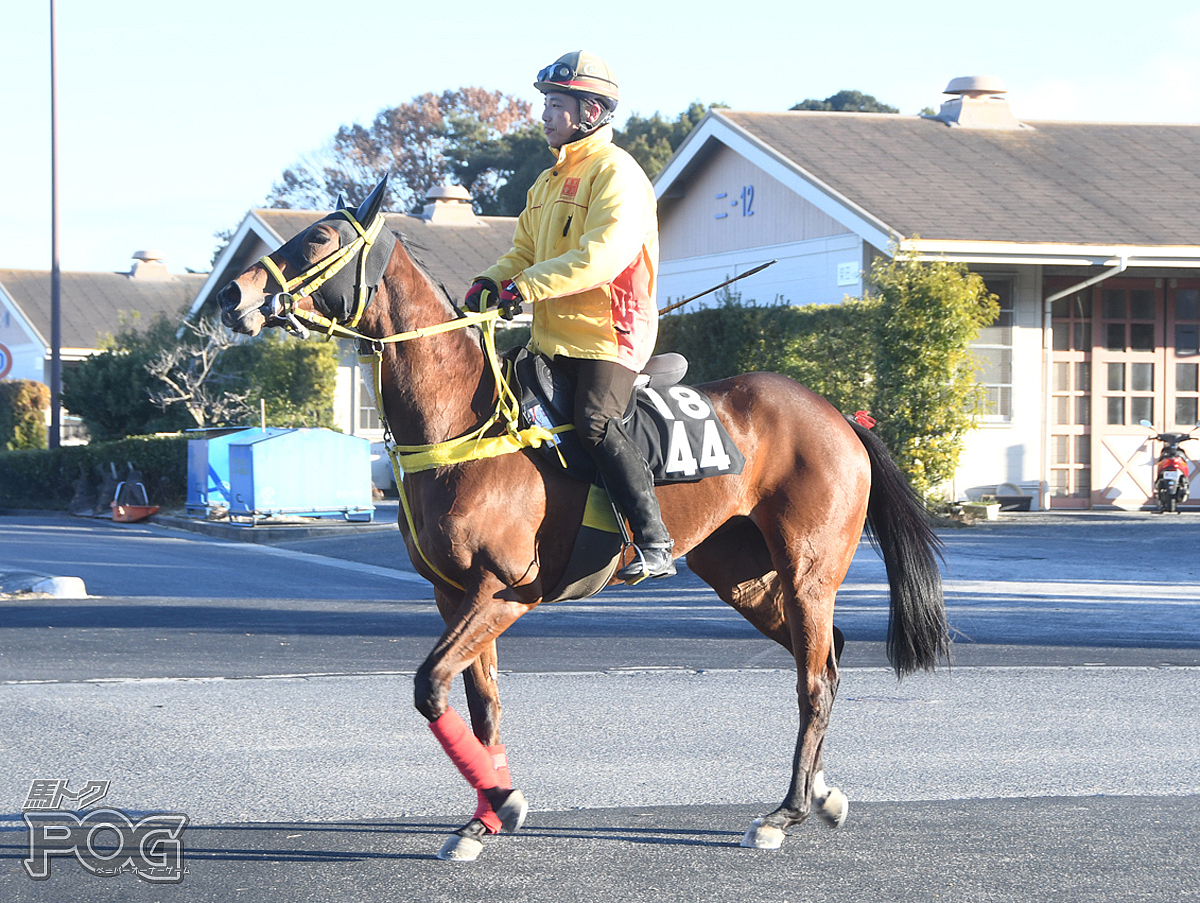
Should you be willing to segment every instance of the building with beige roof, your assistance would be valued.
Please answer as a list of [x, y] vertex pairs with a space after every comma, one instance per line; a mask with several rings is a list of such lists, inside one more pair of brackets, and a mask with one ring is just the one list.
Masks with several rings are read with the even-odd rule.
[[951, 81], [940, 111], [932, 116], [811, 112], [766, 113], [712, 109], [654, 181], [659, 198], [662, 301], [685, 297], [774, 258], [779, 263], [738, 285], [743, 297], [762, 303], [835, 303], [864, 291], [863, 275], [876, 257], [902, 251], [967, 263], [1001, 300], [1002, 313], [977, 346], [989, 401], [983, 425], [971, 435], [951, 493], [971, 497], [1010, 483], [1035, 496], [1035, 504], [1057, 507], [1149, 506], [1153, 464], [1144, 418], [1161, 430], [1185, 429], [1197, 422], [1200, 312], [1200, 125], [1019, 121], [996, 78], [968, 78]]
[[[100, 350], [107, 339], [125, 328], [150, 323], [160, 315], [180, 320], [206, 279], [205, 275], [169, 273], [158, 251], [137, 251], [129, 272], [61, 272], [61, 358], [64, 370]], [[33, 380], [50, 385], [51, 327], [51, 275], [49, 271], [0, 269], [0, 378]], [[77, 419], [67, 418], [63, 421], [64, 441], [79, 435]]]

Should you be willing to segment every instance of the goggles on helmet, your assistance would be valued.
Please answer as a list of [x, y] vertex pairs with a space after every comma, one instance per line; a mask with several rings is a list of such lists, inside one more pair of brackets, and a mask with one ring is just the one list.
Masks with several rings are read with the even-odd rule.
[[619, 97], [618, 87], [607, 64], [601, 58], [578, 50], [564, 55], [538, 72], [535, 87], [544, 93], [556, 90], [575, 95], [593, 95], [607, 99], [610, 105], [615, 107]]
[[539, 71], [537, 75], [537, 81], [542, 82], [568, 82], [575, 79], [578, 74], [577, 69], [563, 62], [555, 62]]

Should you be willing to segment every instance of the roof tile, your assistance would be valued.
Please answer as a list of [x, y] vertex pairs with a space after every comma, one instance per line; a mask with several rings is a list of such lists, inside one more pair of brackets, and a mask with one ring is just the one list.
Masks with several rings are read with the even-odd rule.
[[[136, 316], [146, 325], [160, 314], [182, 320], [183, 313], [205, 282], [206, 275], [175, 275], [169, 280], [138, 280], [124, 273], [61, 272], [62, 346], [73, 348], [98, 348], [104, 337], [118, 332]], [[48, 343], [51, 335], [51, 274], [47, 271], [0, 269], [0, 286], [21, 309]]]
[[808, 112], [764, 113], [723, 110], [716, 112], [905, 236], [920, 235], [923, 239], [1161, 245], [1200, 245], [1200, 219], [1193, 213], [1200, 204], [1200, 125], [1036, 122], [1026, 131], [998, 131], [952, 128], [936, 120], [893, 115]]

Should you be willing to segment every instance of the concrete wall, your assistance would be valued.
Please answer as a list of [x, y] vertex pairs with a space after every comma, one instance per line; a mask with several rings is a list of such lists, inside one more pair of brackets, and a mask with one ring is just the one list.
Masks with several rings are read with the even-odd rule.
[[[861, 296], [863, 244], [856, 236], [848, 234], [750, 249], [724, 251], [696, 257], [660, 261], [658, 304], [660, 308], [698, 293], [771, 260], [778, 261], [765, 270], [733, 285], [729, 289], [740, 293], [743, 302], [755, 301], [760, 304], [786, 303], [798, 305], [839, 303], [848, 295]], [[690, 304], [682, 310], [691, 311], [719, 303], [715, 292]]]

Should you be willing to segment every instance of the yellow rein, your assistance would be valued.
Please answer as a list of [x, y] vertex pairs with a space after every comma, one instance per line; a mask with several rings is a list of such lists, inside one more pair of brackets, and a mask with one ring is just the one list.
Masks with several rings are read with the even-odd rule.
[[[535, 425], [523, 430], [518, 425], [519, 404], [508, 382], [501, 372], [495, 345], [495, 324], [499, 310], [464, 316], [456, 320], [379, 339], [366, 339], [375, 344], [371, 354], [359, 356], [359, 362], [371, 364], [374, 401], [388, 438], [385, 442], [402, 506], [414, 547], [429, 569], [444, 582], [461, 590], [463, 586], [436, 567], [420, 546], [403, 475], [512, 453], [554, 440], [554, 434], [575, 428], [571, 425], [556, 427], [551, 430]], [[382, 403], [382, 344], [402, 342], [473, 325], [482, 324], [484, 352], [497, 387], [497, 404], [490, 417], [478, 427], [465, 435], [435, 444], [415, 446], [393, 445]], [[483, 435], [500, 420], [504, 425], [504, 432], [496, 436]]]
[[[513, 453], [525, 448], [539, 447], [557, 434], [575, 428], [569, 424], [549, 430], [535, 425], [523, 430], [519, 428], [519, 403], [501, 371], [495, 345], [495, 322], [501, 312], [497, 310], [471, 314], [439, 324], [379, 338], [363, 335], [354, 329], [366, 307], [365, 267], [367, 255], [383, 224], [381, 213], [366, 231], [348, 211], [342, 211], [359, 232], [357, 239], [291, 280], [286, 279], [276, 264], [266, 255], [260, 261], [283, 290], [286, 315], [294, 316], [327, 336], [366, 342], [372, 346], [372, 353], [358, 356], [360, 364], [370, 363], [372, 370], [372, 387], [376, 409], [385, 428], [385, 442], [406, 520], [416, 550], [429, 569], [445, 583], [463, 591], [463, 586], [440, 571], [420, 547], [416, 527], [402, 475]], [[497, 402], [492, 414], [477, 428], [462, 436], [431, 445], [401, 446], [393, 444], [382, 403], [382, 354], [383, 346], [427, 337], [475, 325], [482, 326], [484, 353], [497, 387]], [[350, 322], [344, 325], [313, 311], [295, 309], [293, 292], [301, 290], [310, 295], [341, 270], [361, 247], [357, 308]], [[500, 421], [504, 426], [503, 434], [494, 436], [483, 435]]]
[[[371, 353], [358, 356], [360, 363], [369, 363], [372, 368], [374, 400], [381, 419], [386, 424], [382, 403], [382, 385], [381, 368], [383, 344], [406, 341], [482, 323], [484, 353], [497, 387], [497, 402], [492, 414], [478, 427], [464, 435], [435, 444], [413, 446], [389, 445], [388, 449], [399, 483], [401, 475], [512, 453], [524, 448], [539, 447], [546, 441], [553, 441], [554, 435], [574, 427], [567, 425], [549, 430], [536, 425], [523, 429], [519, 428], [519, 404], [508, 381], [501, 370], [495, 346], [495, 323], [500, 311], [491, 311], [478, 314], [471, 314], [456, 320], [379, 339], [363, 338], [376, 344]], [[501, 435], [490, 436], [483, 435], [498, 422], [502, 422], [505, 429]]]

